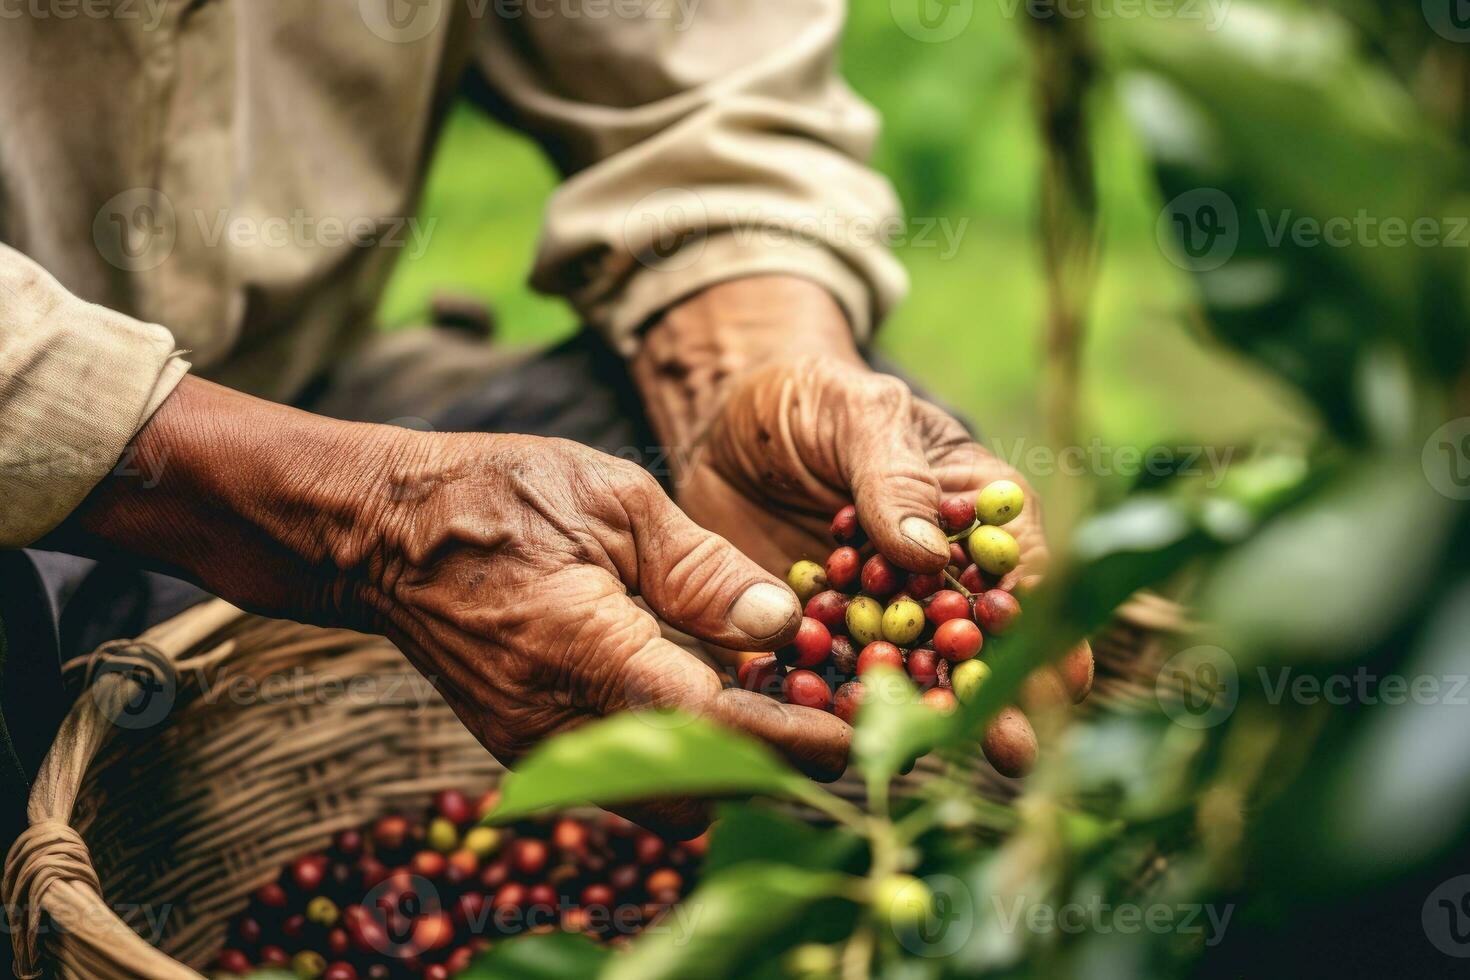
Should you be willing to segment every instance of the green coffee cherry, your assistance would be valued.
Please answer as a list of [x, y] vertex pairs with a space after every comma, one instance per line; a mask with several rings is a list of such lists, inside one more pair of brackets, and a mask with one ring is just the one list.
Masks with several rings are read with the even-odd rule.
[[306, 906], [305, 916], [308, 921], [327, 927], [334, 926], [339, 916], [338, 906], [327, 896], [319, 895], [312, 898]]
[[293, 975], [301, 980], [314, 980], [324, 974], [327, 964], [325, 958], [321, 953], [310, 950], [298, 952], [291, 962]]
[[845, 617], [849, 635], [854, 644], [860, 649], [868, 644], [883, 638], [883, 610], [877, 600], [867, 596], [857, 596], [849, 603]]
[[991, 673], [991, 669], [987, 663], [977, 659], [969, 659], [957, 664], [952, 668], [950, 676], [952, 689], [960, 700], [967, 703], [973, 700]]
[[911, 598], [899, 598], [890, 604], [883, 613], [881, 626], [883, 639], [900, 647], [911, 646], [922, 632], [925, 624], [925, 613], [923, 607]]
[[1000, 480], [991, 483], [979, 492], [976, 499], [976, 511], [978, 519], [984, 524], [997, 526], [1006, 524], [1021, 514], [1024, 506], [1024, 495], [1019, 485], [1010, 480]]
[[430, 848], [441, 853], [448, 853], [454, 851], [459, 846], [459, 837], [457, 829], [454, 823], [441, 817], [431, 821], [427, 830], [426, 840]]
[[787, 583], [797, 595], [803, 605], [814, 595], [827, 589], [828, 581], [824, 568], [815, 562], [808, 560], [799, 560], [792, 565], [787, 576]]
[[1005, 530], [992, 526], [983, 526], [976, 529], [968, 538], [968, 548], [972, 559], [982, 572], [995, 576], [1002, 576], [1014, 569], [1019, 563], [1019, 547], [1015, 539]]
[[837, 976], [840, 966], [840, 956], [834, 947], [818, 943], [807, 943], [795, 947], [789, 951], [783, 959], [784, 973], [795, 980], [827, 980]]
[[873, 908], [877, 915], [885, 919], [896, 932], [915, 930], [923, 924], [932, 910], [933, 894], [928, 885], [914, 876], [905, 874], [894, 874], [880, 880], [874, 884], [872, 895]]
[[462, 846], [473, 853], [478, 857], [486, 857], [495, 852], [500, 843], [500, 833], [496, 828], [480, 826], [469, 829], [465, 835]]

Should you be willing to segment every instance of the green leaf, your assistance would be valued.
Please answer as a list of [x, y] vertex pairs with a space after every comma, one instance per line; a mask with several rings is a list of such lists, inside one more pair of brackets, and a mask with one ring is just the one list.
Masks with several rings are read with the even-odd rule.
[[556, 932], [542, 935], [530, 935], [500, 943], [474, 960], [468, 970], [460, 975], [460, 980], [558, 980], [570, 977], [591, 977], [596, 975], [610, 956], [608, 948], [580, 935]]
[[841, 827], [820, 828], [777, 812], [766, 804], [730, 803], [721, 806], [717, 820], [711, 832], [709, 851], [704, 864], [704, 873], [710, 875], [744, 864], [768, 862], [777, 854], [789, 865], [810, 870], [842, 870], [846, 861], [860, 850], [861, 838]]
[[743, 864], [707, 878], [703, 885], [641, 934], [627, 953], [611, 959], [604, 980], [682, 980], [687, 977], [708, 980], [735, 975], [742, 954], [758, 947], [814, 901], [843, 895], [856, 884], [856, 879], [843, 874], [807, 871], [769, 863]]
[[891, 668], [877, 668], [863, 676], [864, 699], [858, 713], [852, 746], [854, 758], [866, 777], [870, 798], [898, 772], [922, 754], [941, 742], [952, 729], [951, 718], [924, 704], [916, 688], [906, 676]]
[[543, 743], [505, 780], [500, 803], [487, 819], [499, 824], [541, 811], [586, 802], [602, 805], [674, 795], [762, 794], [809, 798], [816, 788], [757, 741], [712, 723], [671, 712], [627, 712], [566, 732]]

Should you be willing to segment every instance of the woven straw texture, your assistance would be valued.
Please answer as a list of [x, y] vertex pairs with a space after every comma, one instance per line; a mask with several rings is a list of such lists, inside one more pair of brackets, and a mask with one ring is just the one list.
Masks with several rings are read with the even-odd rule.
[[[9, 851], [2, 885], [17, 951], [18, 977], [196, 979], [223, 944], [229, 920], [293, 857], [325, 846], [334, 833], [389, 812], [420, 810], [441, 788], [488, 789], [503, 771], [387, 640], [249, 616], [219, 600], [195, 608], [131, 641], [108, 644], [66, 669], [81, 691], [37, 778], [29, 804], [29, 828]], [[1153, 699], [1157, 668], [1186, 627], [1174, 603], [1143, 595], [1130, 602], [1111, 629], [1095, 641], [1099, 676], [1087, 710], [1123, 710]], [[987, 795], [1002, 802], [1014, 796], [1016, 786], [980, 762], [973, 775]], [[933, 774], [938, 764], [925, 759], [895, 789], [900, 794]], [[844, 778], [835, 789], [853, 799], [863, 792], [856, 778]]]

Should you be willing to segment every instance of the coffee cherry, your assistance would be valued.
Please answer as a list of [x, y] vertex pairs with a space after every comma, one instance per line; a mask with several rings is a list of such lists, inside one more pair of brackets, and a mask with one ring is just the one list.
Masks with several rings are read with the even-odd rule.
[[794, 562], [789, 571], [787, 577], [788, 584], [804, 604], [815, 594], [826, 589], [828, 585], [826, 574], [822, 566], [808, 560]]
[[308, 921], [326, 927], [331, 927], [337, 922], [339, 915], [338, 907], [331, 899], [322, 894], [311, 899], [306, 906], [305, 915]]
[[950, 559], [948, 564], [963, 569], [970, 561], [970, 557], [964, 546], [959, 541], [949, 543], [950, 553]]
[[444, 855], [437, 851], [426, 850], [415, 853], [410, 862], [409, 867], [413, 874], [429, 879], [441, 877], [447, 868], [447, 861]]
[[657, 835], [647, 832], [640, 832], [635, 839], [634, 854], [637, 861], [644, 866], [649, 866], [657, 863], [665, 857], [666, 847], [665, 842]]
[[973, 595], [977, 595], [987, 591], [989, 587], [986, 583], [978, 566], [973, 563], [968, 563], [958, 577], [961, 587]]
[[462, 844], [464, 849], [469, 851], [479, 858], [484, 858], [494, 853], [499, 846], [501, 837], [500, 831], [491, 827], [477, 826], [470, 829], [466, 832]]
[[832, 704], [832, 692], [821, 676], [809, 670], [801, 669], [788, 672], [785, 681], [785, 696], [788, 703], [825, 710]]
[[365, 974], [366, 980], [390, 980], [391, 976], [391, 971], [389, 967], [381, 963], [375, 963], [368, 966]]
[[831, 651], [832, 639], [831, 633], [821, 622], [809, 617], [802, 617], [794, 642], [796, 653], [795, 666], [805, 668], [815, 667], [826, 660]]
[[737, 682], [739, 687], [745, 690], [755, 691], [774, 696], [780, 691], [784, 676], [784, 670], [773, 654], [744, 661], [737, 670]]
[[443, 817], [438, 817], [430, 822], [425, 840], [433, 850], [443, 853], [447, 853], [456, 849], [459, 843], [459, 836], [456, 824], [452, 821]]
[[559, 904], [558, 897], [555, 890], [550, 885], [543, 882], [534, 885], [529, 889], [527, 898], [529, 907], [544, 912], [555, 913]]
[[933, 687], [937, 684], [937, 665], [939, 661], [939, 657], [933, 649], [926, 647], [918, 647], [909, 652], [906, 665], [909, 676], [920, 690], [926, 690]]
[[918, 573], [910, 575], [904, 591], [915, 600], [923, 600], [933, 595], [944, 587], [944, 580], [942, 575], [938, 573]]
[[554, 827], [552, 834], [552, 843], [560, 851], [564, 853], [577, 854], [585, 850], [588, 840], [588, 833], [586, 827], [580, 820], [565, 817], [558, 820]]
[[893, 601], [884, 612], [882, 619], [882, 630], [885, 640], [899, 646], [910, 646], [924, 630], [925, 612], [918, 602], [907, 598], [900, 598]]
[[937, 593], [930, 599], [925, 611], [928, 621], [937, 626], [953, 619], [969, 619], [971, 611], [969, 600], [957, 591], [947, 589]]
[[499, 912], [518, 910], [524, 907], [528, 902], [528, 891], [525, 885], [512, 881], [501, 886], [494, 894], [491, 900], [492, 908]]
[[237, 933], [242, 942], [250, 946], [255, 946], [261, 941], [263, 929], [257, 919], [248, 916], [240, 919], [237, 928]]
[[480, 859], [475, 853], [467, 848], [461, 848], [451, 853], [447, 859], [448, 868], [445, 875], [452, 881], [464, 882], [473, 878], [479, 873]]
[[1019, 548], [1015, 539], [1001, 527], [981, 526], [968, 538], [968, 548], [975, 563], [982, 571], [992, 575], [1003, 576], [1015, 568], [1019, 563]]
[[991, 669], [987, 663], [976, 658], [956, 664], [951, 673], [951, 682], [954, 692], [962, 702], [968, 703], [975, 698], [983, 684], [991, 674]]
[[296, 977], [300, 980], [315, 980], [323, 974], [327, 966], [327, 962], [324, 956], [316, 951], [306, 950], [298, 953], [291, 960], [291, 968]]
[[454, 938], [454, 927], [450, 916], [443, 912], [433, 912], [421, 916], [414, 920], [410, 942], [413, 949], [419, 953], [432, 952], [445, 948], [451, 944]]
[[847, 631], [855, 645], [862, 647], [882, 638], [882, 625], [883, 607], [873, 598], [866, 596], [857, 596], [849, 603], [846, 616]]
[[387, 878], [388, 868], [375, 856], [368, 854], [361, 857], [358, 861], [356, 867], [364, 889], [371, 889]]
[[840, 973], [840, 956], [834, 947], [818, 943], [805, 943], [790, 950], [782, 959], [784, 975], [796, 980], [831, 980]]
[[277, 883], [270, 883], [259, 888], [254, 894], [255, 900], [264, 907], [272, 909], [284, 909], [289, 901], [283, 886]]
[[858, 651], [851, 639], [846, 636], [839, 635], [833, 637], [832, 648], [830, 659], [833, 670], [840, 676], [850, 676], [856, 673]]
[[430, 964], [424, 967], [423, 975], [424, 980], [449, 980], [451, 973], [446, 964]]
[[549, 850], [545, 842], [532, 838], [523, 838], [516, 841], [512, 847], [511, 856], [512, 867], [520, 874], [529, 877], [540, 874], [546, 867], [549, 857]]
[[346, 930], [340, 926], [330, 930], [327, 937], [327, 951], [335, 958], [339, 958], [348, 954], [350, 947], [350, 941]]
[[242, 976], [251, 972], [252, 965], [247, 955], [242, 950], [226, 948], [220, 952], [216, 961], [220, 969], [225, 972]]
[[306, 932], [306, 920], [304, 914], [291, 914], [283, 920], [280, 929], [281, 934], [288, 939], [299, 939]]
[[840, 509], [833, 518], [830, 529], [833, 539], [839, 544], [859, 546], [865, 536], [859, 523], [856, 508], [852, 505], [847, 505]]
[[951, 661], [961, 661], [977, 655], [983, 644], [983, 636], [979, 627], [972, 621], [965, 619], [955, 619], [943, 623], [936, 629], [932, 642], [934, 648], [939, 655]]
[[580, 896], [580, 905], [585, 908], [611, 909], [616, 900], [616, 896], [611, 887], [606, 884], [594, 883], [584, 887]]
[[982, 749], [987, 759], [995, 769], [1003, 775], [1016, 779], [1028, 773], [1035, 763], [1037, 752], [1037, 740], [1034, 730], [1023, 713], [1013, 706], [1008, 706], [999, 712], [991, 724], [982, 742]]
[[352, 964], [344, 961], [337, 961], [327, 966], [320, 980], [359, 980], [358, 972]]
[[842, 720], [850, 725], [855, 723], [856, 716], [864, 695], [864, 687], [861, 681], [850, 681], [839, 686], [834, 696], [833, 705], [833, 712]]
[[311, 854], [297, 858], [291, 865], [290, 874], [292, 882], [301, 892], [309, 894], [319, 889], [325, 879], [328, 861], [324, 854]]
[[471, 946], [462, 946], [452, 952], [446, 960], [444, 965], [449, 975], [453, 976], [466, 971], [469, 967], [476, 952]]
[[986, 632], [997, 635], [1002, 634], [1011, 626], [1021, 611], [1020, 604], [1011, 593], [998, 589], [991, 589], [979, 595], [975, 603], [975, 619]]
[[467, 824], [473, 817], [473, 806], [467, 796], [461, 790], [451, 788], [440, 791], [434, 799], [434, 806], [439, 816], [457, 825]]
[[904, 932], [916, 929], [925, 922], [933, 907], [933, 893], [922, 880], [906, 874], [894, 874], [881, 879], [873, 885], [872, 904], [877, 914], [886, 920], [895, 931]]
[[400, 815], [391, 815], [380, 818], [375, 824], [373, 830], [373, 839], [379, 848], [389, 850], [395, 850], [402, 847], [409, 836], [410, 828], [408, 819]]
[[276, 945], [267, 945], [260, 948], [258, 956], [260, 966], [272, 968], [283, 968], [290, 965], [290, 956], [283, 947]]
[[976, 514], [975, 498], [966, 495], [951, 497], [942, 502], [939, 510], [940, 522], [948, 534], [956, 534], [967, 529], [975, 522]]
[[846, 610], [850, 600], [848, 596], [834, 590], [827, 590], [812, 597], [806, 604], [805, 615], [820, 622], [831, 633], [843, 632], [846, 628], [845, 620]]
[[362, 853], [363, 845], [363, 834], [357, 829], [347, 829], [336, 834], [333, 841], [333, 847], [339, 855], [348, 858], [356, 858]]
[[857, 672], [859, 676], [880, 665], [888, 666], [900, 671], [904, 671], [904, 661], [902, 652], [894, 644], [884, 641], [875, 641], [864, 648], [859, 656], [857, 666]]
[[510, 873], [510, 863], [508, 858], [502, 857], [487, 864], [480, 873], [480, 883], [483, 888], [493, 891], [499, 888], [508, 881]]
[[936, 687], [924, 692], [921, 699], [925, 704], [944, 713], [952, 712], [959, 706], [953, 691]]
[[978, 517], [986, 525], [1003, 525], [1011, 521], [1022, 512], [1024, 505], [1024, 495], [1018, 484], [1009, 480], [999, 480], [990, 484], [980, 491], [976, 498], [975, 509]]
[[881, 555], [874, 555], [864, 563], [861, 574], [861, 587], [863, 592], [880, 599], [885, 599], [895, 594], [902, 587], [904, 572]]
[[493, 810], [500, 800], [500, 792], [498, 788], [492, 788], [484, 793], [477, 801], [475, 807], [475, 819], [482, 819]]
[[663, 892], [678, 892], [682, 887], [682, 878], [674, 869], [665, 867], [654, 871], [648, 876], [645, 886], [649, 894], [657, 894]]
[[1094, 658], [1090, 647], [1085, 641], [1068, 651], [1057, 664], [1058, 671], [1071, 696], [1074, 703], [1079, 703], [1086, 698], [1090, 691], [1094, 680], [1095, 668]]
[[861, 568], [861, 558], [859, 553], [854, 547], [844, 546], [836, 549], [828, 557], [825, 564], [825, 572], [830, 587], [834, 589], [847, 589], [857, 582]]

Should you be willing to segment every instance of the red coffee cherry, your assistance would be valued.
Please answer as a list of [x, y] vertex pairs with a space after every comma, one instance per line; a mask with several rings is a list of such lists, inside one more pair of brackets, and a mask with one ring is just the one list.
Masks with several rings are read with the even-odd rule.
[[903, 655], [899, 648], [893, 644], [880, 640], [872, 643], [865, 647], [859, 656], [857, 663], [857, 674], [861, 676], [878, 665], [886, 665], [900, 671], [904, 671], [904, 660]]
[[678, 872], [671, 868], [660, 868], [650, 874], [645, 884], [648, 892], [652, 894], [657, 894], [663, 892], [679, 892], [682, 887], [682, 879]]
[[863, 566], [861, 576], [862, 591], [877, 598], [885, 599], [897, 593], [903, 584], [904, 572], [881, 555], [873, 555]]
[[865, 693], [863, 684], [859, 681], [850, 681], [841, 685], [837, 690], [834, 696], [833, 711], [837, 716], [850, 725], [855, 723], [855, 719]]
[[290, 965], [290, 955], [283, 947], [276, 945], [268, 945], [261, 947], [258, 956], [260, 966], [274, 968], [282, 968]]
[[588, 841], [588, 834], [587, 829], [581, 821], [571, 818], [562, 818], [555, 824], [552, 835], [552, 842], [557, 849], [565, 853], [577, 854], [586, 849]]
[[971, 609], [969, 600], [959, 592], [952, 590], [944, 590], [935, 594], [929, 601], [925, 610], [928, 621], [936, 626], [953, 619], [970, 619]]
[[270, 909], [284, 909], [289, 901], [284, 889], [280, 884], [274, 882], [263, 886], [254, 893], [254, 897], [259, 904]]
[[856, 508], [852, 505], [847, 505], [840, 509], [833, 518], [830, 528], [831, 534], [836, 543], [860, 546], [865, 536], [859, 523]]
[[338, 961], [328, 965], [320, 980], [359, 980], [359, 975], [355, 967], [350, 963], [343, 961]]
[[958, 706], [958, 700], [951, 690], [935, 687], [925, 692], [922, 697], [922, 701], [927, 705], [937, 710], [947, 713], [954, 711]]
[[424, 980], [449, 980], [451, 973], [446, 964], [430, 964], [424, 967], [423, 976]]
[[785, 685], [786, 700], [792, 704], [827, 710], [832, 702], [832, 692], [821, 676], [809, 670], [801, 669], [792, 671], [786, 676]]
[[467, 796], [462, 792], [456, 789], [446, 789], [437, 794], [434, 801], [435, 809], [441, 817], [457, 825], [467, 824], [473, 817], [473, 807]]
[[476, 819], [482, 819], [497, 805], [500, 797], [500, 792], [498, 788], [494, 788], [487, 791], [476, 801], [475, 814]]
[[293, 884], [303, 893], [310, 894], [319, 889], [325, 879], [328, 861], [324, 854], [310, 854], [295, 859], [290, 866], [290, 876]]
[[449, 915], [442, 912], [435, 912], [418, 917], [413, 924], [410, 943], [411, 948], [418, 953], [432, 952], [445, 948], [451, 944], [454, 938], [454, 926]]
[[964, 566], [962, 571], [958, 578], [961, 586], [971, 593], [977, 595], [986, 591], [989, 587], [977, 565], [971, 563]]
[[1009, 629], [1021, 612], [1020, 604], [1012, 594], [1000, 589], [991, 589], [978, 596], [975, 603], [975, 617], [980, 626], [989, 634], [1001, 635]]
[[843, 635], [838, 635], [833, 637], [830, 661], [837, 674], [843, 676], [851, 676], [856, 673], [857, 667], [858, 650], [850, 638]]
[[521, 838], [512, 845], [511, 856], [512, 866], [519, 874], [529, 877], [539, 875], [546, 867], [549, 857], [549, 850], [545, 842], [532, 838]]
[[917, 600], [923, 600], [933, 595], [944, 587], [945, 582], [942, 575], [938, 573], [918, 573], [910, 575], [904, 590], [908, 595]]
[[525, 886], [517, 882], [508, 882], [496, 891], [491, 901], [492, 908], [498, 911], [518, 910], [524, 907], [528, 901], [528, 892]]
[[804, 611], [805, 615], [821, 623], [834, 635], [846, 631], [845, 619], [847, 607], [850, 599], [846, 594], [832, 590], [827, 590], [812, 597], [807, 603]]
[[831, 651], [832, 636], [827, 627], [817, 620], [809, 617], [802, 617], [794, 642], [796, 653], [795, 666], [805, 668], [818, 666], [826, 660]]
[[247, 916], [240, 920], [237, 927], [237, 933], [242, 942], [250, 946], [258, 945], [262, 937], [262, 928], [258, 920]]
[[942, 502], [939, 510], [940, 522], [947, 533], [956, 534], [968, 528], [974, 523], [976, 514], [974, 494], [951, 497]]
[[370, 889], [381, 883], [388, 875], [388, 868], [378, 859], [372, 855], [365, 855], [357, 861], [357, 871], [361, 879], [362, 884], [365, 889]]
[[337, 927], [330, 930], [327, 937], [327, 950], [334, 957], [339, 958], [346, 955], [350, 949], [350, 942], [348, 934], [344, 928]]
[[640, 833], [635, 837], [634, 852], [636, 860], [644, 866], [650, 866], [659, 862], [664, 858], [666, 851], [666, 846], [664, 841], [656, 835], [645, 831]]
[[282, 922], [280, 929], [282, 935], [289, 939], [298, 939], [305, 933], [306, 925], [306, 917], [302, 914], [298, 913], [286, 917]]
[[339, 855], [348, 858], [356, 858], [362, 853], [364, 837], [362, 833], [355, 829], [347, 829], [336, 834], [333, 841], [333, 846]]
[[938, 680], [937, 674], [939, 658], [937, 654], [933, 649], [926, 647], [919, 647], [910, 651], [907, 660], [907, 670], [910, 677], [921, 690], [926, 690], [935, 686]]
[[462, 883], [476, 876], [480, 865], [479, 856], [473, 851], [462, 848], [451, 853], [446, 860], [447, 862], [446, 876], [454, 882]]
[[861, 558], [859, 553], [854, 547], [844, 546], [836, 549], [828, 557], [825, 563], [825, 569], [829, 585], [835, 589], [847, 589], [857, 582], [861, 567]]
[[598, 908], [607, 909], [612, 907], [616, 900], [616, 896], [611, 888], [606, 884], [594, 883], [585, 886], [580, 896], [580, 905], [585, 908]]
[[559, 902], [556, 890], [546, 883], [539, 883], [532, 886], [528, 891], [528, 906], [544, 913], [555, 913], [558, 908]]
[[242, 950], [228, 948], [221, 951], [217, 958], [217, 964], [222, 971], [233, 974], [244, 975], [252, 972], [252, 963]]
[[970, 620], [955, 619], [945, 622], [936, 629], [932, 642], [935, 650], [943, 657], [952, 661], [960, 661], [972, 657], [978, 653], [983, 643], [983, 638], [980, 628]]
[[624, 864], [613, 868], [608, 876], [608, 883], [615, 892], [624, 893], [630, 892], [637, 886], [641, 876], [641, 872], [639, 866], [635, 864]]
[[375, 824], [373, 830], [373, 840], [379, 848], [390, 850], [401, 848], [409, 837], [410, 827], [408, 819], [400, 815], [390, 815], [380, 818]]
[[737, 669], [737, 682], [739, 687], [745, 690], [756, 691], [775, 697], [781, 689], [784, 677], [784, 670], [773, 654], [745, 661]]
[[488, 900], [484, 892], [474, 891], [467, 891], [460, 895], [453, 907], [453, 916], [456, 922], [464, 925], [472, 931], [478, 931], [484, 928], [486, 920], [485, 906]]
[[443, 854], [429, 849], [415, 853], [410, 862], [409, 867], [413, 874], [430, 879], [438, 878], [443, 875], [447, 867], [447, 861]]
[[492, 861], [484, 867], [480, 874], [480, 883], [483, 888], [493, 891], [499, 888], [509, 880], [510, 867], [509, 860], [503, 856]]

